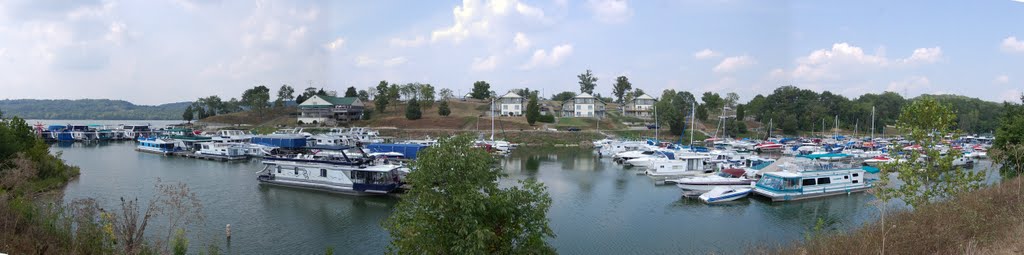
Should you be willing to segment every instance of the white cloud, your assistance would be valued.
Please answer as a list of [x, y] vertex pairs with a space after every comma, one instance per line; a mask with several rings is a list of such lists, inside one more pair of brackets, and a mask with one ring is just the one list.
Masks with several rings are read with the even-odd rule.
[[573, 51], [573, 46], [570, 44], [564, 44], [554, 47], [549, 53], [543, 49], [535, 51], [530, 60], [520, 68], [525, 69], [530, 69], [538, 67], [547, 67], [556, 66], [563, 62], [565, 58], [571, 55]]
[[450, 26], [434, 30], [431, 35], [431, 41], [449, 40], [458, 43], [472, 36], [483, 36], [491, 33], [493, 27], [504, 24], [503, 18], [510, 16], [513, 12], [531, 20], [544, 20], [544, 12], [540, 9], [515, 0], [492, 0], [486, 3], [481, 3], [480, 0], [463, 0], [462, 5], [455, 7], [452, 12], [454, 23]]
[[417, 36], [416, 38], [410, 39], [392, 38], [390, 41], [390, 45], [396, 47], [417, 47], [421, 45], [426, 42], [426, 41], [425, 37], [421, 36]]
[[704, 49], [700, 51], [699, 51], [694, 54], [695, 59], [701, 60], [706, 59], [714, 58], [720, 56], [720, 53], [715, 52], [710, 49]]
[[776, 68], [776, 69], [771, 70], [768, 75], [768, 79], [775, 81], [782, 79], [786, 79], [787, 78], [787, 74], [784, 70], [780, 68]]
[[999, 94], [1001, 95], [999, 99], [1000, 101], [1007, 102], [1020, 103], [1022, 99], [1022, 96], [1024, 96], [1023, 92], [1019, 89], [1009, 89]]
[[1008, 52], [1019, 53], [1024, 53], [1024, 41], [1019, 41], [1016, 37], [1013, 36], [1005, 38], [1002, 42], [1001, 47], [1004, 51]]
[[344, 46], [345, 40], [344, 38], [340, 37], [339, 37], [334, 40], [328, 43], [324, 44], [324, 48], [329, 51], [335, 51], [343, 46]]
[[921, 48], [915, 49], [910, 56], [904, 59], [897, 58], [893, 59], [886, 58], [881, 49], [879, 53], [873, 54], [864, 53], [864, 49], [845, 43], [834, 43], [830, 49], [820, 49], [812, 52], [807, 56], [796, 59], [797, 65], [791, 73], [794, 78], [804, 81], [814, 81], [837, 80], [841, 79], [845, 76], [850, 76], [882, 70], [886, 67], [901, 66], [911, 66], [917, 64], [928, 64], [938, 62], [942, 57], [941, 47]]
[[382, 67], [387, 68], [397, 66], [406, 63], [407, 59], [404, 57], [396, 57], [385, 59], [376, 59], [365, 56], [358, 56], [355, 61], [356, 66], [361, 67]]
[[517, 32], [513, 40], [514, 46], [515, 44], [515, 49], [516, 51], [520, 51], [528, 49], [531, 45], [531, 43], [530, 39], [526, 37], [526, 35], [520, 32]]
[[603, 22], [612, 24], [625, 22], [632, 17], [633, 13], [632, 9], [628, 6], [628, 2], [624, 0], [588, 0], [588, 6], [592, 11], [595, 18]]
[[716, 66], [712, 70], [717, 73], [726, 73], [733, 72], [752, 65], [756, 64], [756, 60], [749, 56], [741, 56], [729, 57], [724, 59]]
[[901, 62], [911, 64], [918, 63], [934, 63], [941, 59], [942, 55], [941, 47], [933, 47], [931, 48], [921, 48], [915, 49], [910, 57]]
[[126, 25], [121, 22], [112, 22], [109, 27], [107, 33], [104, 38], [108, 41], [112, 42], [116, 45], [121, 45], [124, 41], [126, 30]]
[[1003, 74], [998, 76], [994, 79], [994, 82], [1000, 84], [1005, 84], [1009, 82], [1009, 78], [1007, 75]]
[[928, 87], [930, 85], [930, 81], [927, 77], [921, 76], [911, 76], [902, 80], [890, 82], [890, 83], [886, 90], [891, 92], [902, 93], [905, 91], [917, 91], [920, 89]]
[[489, 71], [494, 70], [497, 66], [497, 56], [492, 55], [486, 58], [475, 58], [472, 64], [471, 69], [475, 71]]

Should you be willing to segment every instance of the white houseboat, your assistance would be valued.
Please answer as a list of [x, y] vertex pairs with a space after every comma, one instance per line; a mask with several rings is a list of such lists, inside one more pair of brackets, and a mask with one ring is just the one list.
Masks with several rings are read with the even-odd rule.
[[137, 138], [138, 143], [136, 150], [142, 152], [161, 154], [167, 155], [180, 150], [176, 145], [177, 142], [172, 139], [165, 138], [147, 137]]
[[402, 179], [407, 172], [404, 166], [380, 163], [367, 159], [365, 155], [357, 157], [350, 157], [344, 153], [344, 148], [338, 148], [340, 153], [314, 154], [302, 155], [304, 154], [276, 157], [267, 157], [263, 159], [264, 168], [258, 172], [258, 181], [263, 184], [283, 186], [346, 194], [364, 195], [397, 193], [401, 191]]
[[[871, 188], [871, 184], [867, 183], [864, 176], [866, 171], [860, 168], [843, 167], [832, 163], [823, 163], [815, 161], [808, 164], [784, 163], [771, 166], [759, 172], [760, 180], [756, 183], [754, 193], [769, 198], [773, 201], [790, 201], [846, 194], [865, 191]], [[805, 157], [815, 160], [819, 157], [826, 157], [829, 155], [810, 155]]]

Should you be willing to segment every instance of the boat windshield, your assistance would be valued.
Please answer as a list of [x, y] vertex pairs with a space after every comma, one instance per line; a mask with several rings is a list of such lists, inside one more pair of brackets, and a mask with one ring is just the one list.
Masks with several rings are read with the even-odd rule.
[[759, 180], [757, 185], [762, 187], [767, 188], [778, 190], [796, 190], [800, 188], [800, 178], [784, 178], [776, 176], [768, 175]]
[[353, 183], [362, 184], [367, 184], [384, 185], [396, 183], [398, 182], [395, 177], [397, 177], [390, 172], [363, 171], [356, 170], [352, 170], [351, 173], [351, 179]]

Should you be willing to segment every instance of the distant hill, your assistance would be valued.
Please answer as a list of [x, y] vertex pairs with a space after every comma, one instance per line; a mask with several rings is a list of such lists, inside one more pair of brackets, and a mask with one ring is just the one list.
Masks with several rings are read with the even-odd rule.
[[16, 116], [27, 119], [83, 119], [106, 120], [181, 120], [182, 113], [192, 102], [183, 102], [164, 104], [155, 106], [141, 105], [136, 105], [127, 101], [103, 99], [55, 100], [17, 99], [13, 100], [0, 100], [0, 110], [6, 116]]

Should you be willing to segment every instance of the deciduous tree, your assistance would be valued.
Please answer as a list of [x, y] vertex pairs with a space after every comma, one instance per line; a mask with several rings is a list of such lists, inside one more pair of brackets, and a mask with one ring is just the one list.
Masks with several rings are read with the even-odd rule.
[[598, 80], [599, 79], [592, 74], [591, 70], [587, 69], [584, 73], [577, 76], [579, 80], [580, 89], [581, 93], [593, 94], [594, 89]]
[[488, 98], [490, 94], [490, 84], [485, 81], [477, 81], [473, 83], [473, 88], [471, 93], [471, 97], [475, 99], [479, 99], [480, 100]]
[[616, 78], [616, 82], [613, 86], [613, 93], [616, 98], [616, 102], [620, 103], [624, 103], [624, 97], [627, 91], [631, 90], [632, 86], [627, 77], [625, 76], [620, 76]]
[[469, 136], [457, 136], [440, 139], [439, 144], [424, 153], [413, 163], [416, 170], [408, 174], [407, 181], [414, 187], [399, 202], [394, 211], [384, 223], [391, 236], [391, 243], [387, 253], [400, 254], [408, 253], [429, 254], [553, 254], [555, 250], [545, 241], [554, 237], [546, 216], [552, 202], [544, 185], [529, 178], [509, 188], [501, 188], [497, 180], [504, 175], [493, 165], [493, 158], [484, 150], [474, 147]]

